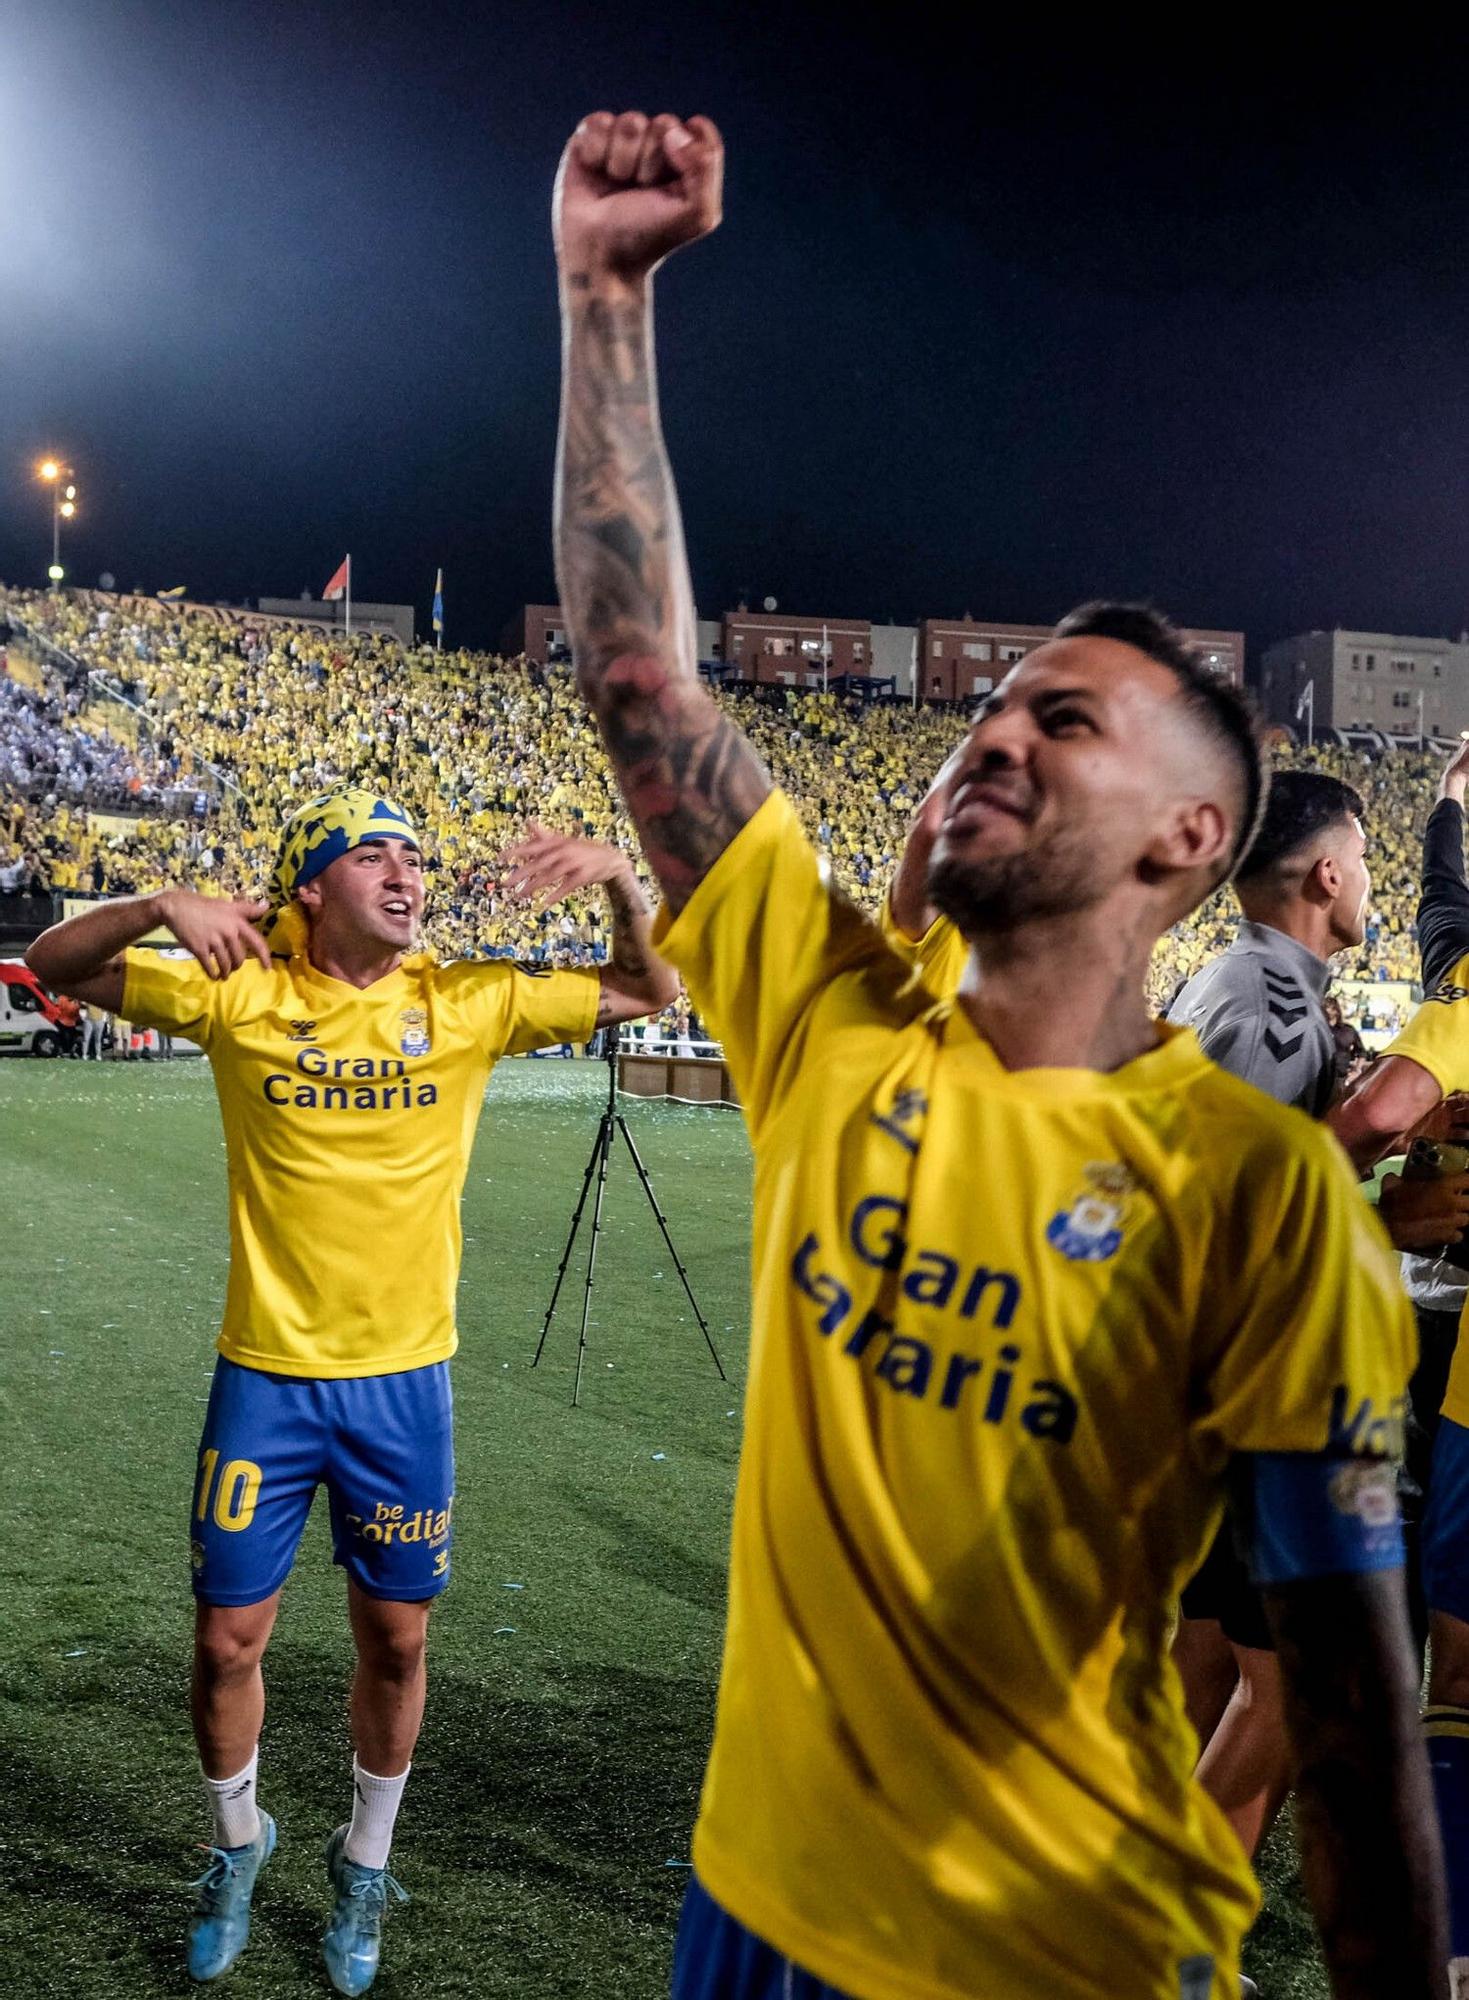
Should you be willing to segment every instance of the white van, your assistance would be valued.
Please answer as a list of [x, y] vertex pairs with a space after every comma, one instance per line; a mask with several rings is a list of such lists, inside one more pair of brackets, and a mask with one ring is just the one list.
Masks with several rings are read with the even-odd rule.
[[62, 1017], [56, 1002], [26, 965], [19, 961], [0, 961], [0, 1053], [28, 1053], [40, 1057], [55, 1057], [61, 1053], [64, 1041]]

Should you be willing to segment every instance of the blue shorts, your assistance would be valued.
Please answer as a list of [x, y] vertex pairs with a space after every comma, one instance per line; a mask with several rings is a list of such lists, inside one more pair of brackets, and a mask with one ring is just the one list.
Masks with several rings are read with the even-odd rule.
[[1434, 1442], [1427, 1502], [1420, 1533], [1422, 1582], [1428, 1609], [1439, 1611], [1469, 1623], [1469, 1429], [1445, 1417], [1440, 1421]]
[[777, 1950], [743, 1926], [716, 1903], [695, 1877], [691, 1879], [683, 1905], [675, 1944], [671, 2000], [849, 2000], [847, 1996], [798, 1967]]
[[242, 1367], [221, 1356], [215, 1368], [201, 1445], [190, 1525], [194, 1594], [205, 1603], [227, 1606], [254, 1604], [272, 1595], [289, 1575], [318, 1483], [327, 1488], [336, 1561], [370, 1597], [422, 1601], [441, 1592], [449, 1582], [454, 1478], [451, 1389], [447, 1362], [389, 1375], [339, 1379], [300, 1379]]

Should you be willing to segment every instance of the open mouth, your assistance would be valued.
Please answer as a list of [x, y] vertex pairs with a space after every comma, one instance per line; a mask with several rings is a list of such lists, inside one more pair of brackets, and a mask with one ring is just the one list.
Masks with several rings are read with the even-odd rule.
[[411, 915], [410, 905], [402, 899], [395, 899], [384, 903], [384, 912], [392, 916], [407, 917]]

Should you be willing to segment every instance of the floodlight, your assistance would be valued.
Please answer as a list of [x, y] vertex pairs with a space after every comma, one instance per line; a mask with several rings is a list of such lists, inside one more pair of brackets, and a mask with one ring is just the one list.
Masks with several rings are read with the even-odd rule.
[[38, 466], [39, 476], [48, 481], [53, 481], [59, 476], [61, 468], [58, 462], [53, 459], [46, 459]]
[[52, 582], [59, 582], [65, 576], [64, 568], [58, 563], [54, 563], [48, 567], [48, 576]]
[[65, 518], [70, 518], [75, 515], [76, 510], [75, 503], [69, 499], [62, 502], [59, 509], [60, 514]]

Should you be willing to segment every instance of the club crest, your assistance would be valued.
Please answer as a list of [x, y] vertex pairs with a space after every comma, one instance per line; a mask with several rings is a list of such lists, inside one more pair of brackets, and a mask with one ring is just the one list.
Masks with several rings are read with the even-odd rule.
[[407, 1008], [401, 1014], [402, 1031], [400, 1045], [403, 1054], [408, 1057], [419, 1057], [428, 1054], [431, 1046], [427, 1025], [427, 1013], [421, 1008]]
[[1102, 1262], [1114, 1256], [1121, 1245], [1133, 1194], [1138, 1186], [1129, 1169], [1119, 1162], [1092, 1163], [1085, 1168], [1085, 1183], [1068, 1205], [1055, 1214], [1046, 1228], [1047, 1241], [1071, 1261]]

